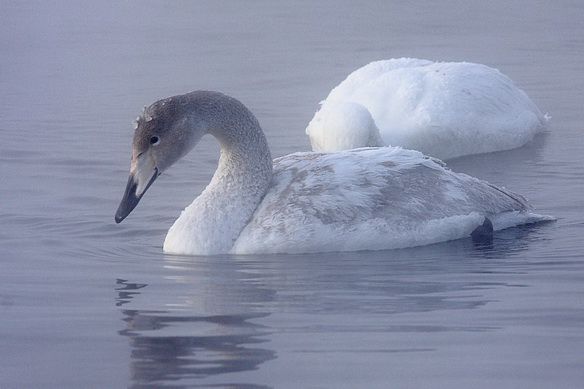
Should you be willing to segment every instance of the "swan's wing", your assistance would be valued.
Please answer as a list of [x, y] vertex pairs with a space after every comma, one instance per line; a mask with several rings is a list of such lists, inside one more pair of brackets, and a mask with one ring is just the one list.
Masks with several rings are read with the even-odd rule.
[[381, 60], [372, 62], [354, 71], [350, 74], [341, 83], [331, 90], [325, 101], [352, 101], [355, 93], [360, 90], [367, 87], [371, 83], [375, 83], [380, 77], [400, 69], [419, 68], [431, 65], [433, 61], [411, 58], [396, 58], [398, 59]]
[[[517, 195], [466, 175], [452, 172], [444, 166], [416, 151], [385, 147], [359, 149], [331, 154], [309, 153], [296, 153], [275, 160], [272, 186], [257, 209], [252, 219], [243, 231], [235, 245], [233, 252], [283, 251], [327, 251], [402, 247], [458, 238], [469, 233], [484, 220], [484, 216], [499, 214], [508, 211], [526, 211], [528, 206], [524, 199]], [[443, 221], [449, 221], [447, 225], [439, 226]]]
[[[544, 116], [531, 99], [506, 76], [496, 69], [481, 64], [462, 62], [433, 62], [400, 58], [402, 59], [373, 62], [354, 72], [344, 81], [332, 90], [326, 101], [351, 101], [361, 104], [369, 110], [380, 128], [405, 127], [410, 117], [416, 116], [417, 125], [423, 125], [425, 120], [431, 120], [430, 124], [455, 127], [462, 121], [487, 128], [522, 128], [527, 120], [531, 118], [541, 125], [545, 124]], [[402, 112], [401, 124], [395, 123], [395, 117]]]

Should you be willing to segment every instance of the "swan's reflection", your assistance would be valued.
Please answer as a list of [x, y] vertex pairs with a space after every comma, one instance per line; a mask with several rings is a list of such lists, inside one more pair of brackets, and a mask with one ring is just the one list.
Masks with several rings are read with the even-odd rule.
[[138, 290], [143, 288], [147, 286], [147, 284], [130, 283], [128, 280], [120, 279], [116, 279], [116, 289], [118, 296], [116, 299], [116, 306], [120, 307], [121, 306], [130, 302], [135, 295], [139, 294]]
[[[182, 257], [167, 256], [160, 273], [150, 274], [152, 281], [132, 282], [122, 279], [117, 280], [116, 306], [122, 307], [124, 328], [118, 332], [129, 339], [131, 351], [130, 370], [135, 387], [146, 385], [181, 387], [204, 383], [217, 385], [225, 373], [236, 373], [263, 368], [263, 363], [293, 352], [316, 356], [320, 353], [390, 353], [433, 352], [434, 348], [418, 343], [404, 343], [402, 333], [426, 334], [495, 331], [499, 328], [480, 321], [450, 322], [444, 319], [447, 311], [475, 311], [489, 303], [488, 289], [521, 286], [508, 284], [509, 276], [525, 270], [523, 253], [539, 234], [538, 226], [524, 226], [499, 232], [489, 245], [478, 246], [468, 239], [409, 249], [372, 252], [266, 256]], [[345, 334], [358, 334], [357, 348], [345, 347]], [[380, 345], [371, 343], [378, 333], [397, 341]], [[289, 344], [289, 348], [273, 350], [274, 344]], [[238, 383], [239, 387], [255, 387], [249, 384]], [[326, 343], [332, 336], [335, 344]]]
[[[259, 317], [251, 315], [246, 317], [241, 315], [228, 316], [200, 317], [167, 316], [166, 312], [123, 310], [124, 320], [128, 325], [128, 329], [120, 331], [120, 335], [129, 336], [132, 350], [132, 379], [141, 383], [149, 383], [200, 378], [211, 375], [250, 370], [256, 369], [261, 363], [274, 358], [275, 352], [257, 347], [266, 340], [261, 336], [265, 334], [261, 326], [247, 321]], [[182, 326], [188, 326], [193, 333], [199, 333], [197, 326], [206, 328], [204, 332], [212, 331], [217, 333], [197, 336], [191, 335], [173, 335], [164, 333], [163, 329]]]
[[[252, 321], [266, 316], [266, 313], [247, 313], [196, 315], [185, 314], [185, 310], [122, 309], [125, 328], [119, 331], [120, 335], [128, 337], [131, 350], [130, 373], [134, 388], [153, 385], [157, 387], [191, 387], [192, 381], [213, 375], [258, 369], [259, 364], [275, 358], [275, 352], [262, 347], [268, 333], [267, 328]], [[148, 284], [143, 283], [133, 283], [123, 279], [118, 279], [116, 305], [123, 306], [147, 291]], [[253, 388], [261, 386], [238, 384], [235, 386]]]

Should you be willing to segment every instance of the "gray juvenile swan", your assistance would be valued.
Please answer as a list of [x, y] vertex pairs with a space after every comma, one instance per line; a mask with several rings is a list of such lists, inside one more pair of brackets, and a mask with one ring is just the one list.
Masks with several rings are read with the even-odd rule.
[[464, 174], [452, 172], [439, 161], [427, 157], [416, 151], [393, 147], [365, 148], [335, 153], [300, 152], [272, 160], [265, 136], [255, 116], [238, 100], [217, 92], [197, 91], [160, 100], [147, 107], [138, 119], [134, 136], [130, 175], [125, 193], [115, 216], [117, 224], [126, 218], [158, 176], [192, 149], [204, 135], [211, 134], [220, 142], [221, 151], [218, 167], [209, 185], [180, 215], [168, 232], [164, 244], [164, 252], [189, 255], [230, 253], [305, 252], [371, 250], [416, 246], [460, 238], [481, 232], [488, 234], [494, 230], [549, 219], [530, 212], [530, 207], [521, 196]]

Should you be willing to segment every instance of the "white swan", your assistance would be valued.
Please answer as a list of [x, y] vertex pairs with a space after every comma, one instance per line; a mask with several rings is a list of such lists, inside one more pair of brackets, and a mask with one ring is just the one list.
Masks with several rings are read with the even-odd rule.
[[[373, 62], [353, 72], [342, 82], [332, 90], [305, 130], [315, 151], [329, 152], [368, 146], [394, 145], [416, 150], [441, 159], [448, 159], [466, 155], [511, 149], [522, 146], [533, 138], [535, 134], [543, 130], [549, 117], [543, 114], [522, 90], [515, 86], [511, 80], [497, 70], [481, 64], [437, 62], [407, 58]], [[354, 106], [348, 110], [347, 104]]]
[[530, 208], [522, 197], [466, 175], [452, 172], [440, 163], [415, 151], [398, 148], [368, 148], [328, 154], [310, 152], [290, 154], [272, 161], [266, 140], [258, 122], [251, 112], [237, 100], [217, 92], [198, 91], [157, 101], [146, 109], [138, 121], [134, 136], [130, 176], [125, 193], [115, 217], [118, 224], [131, 212], [156, 177], [191, 150], [204, 134], [212, 134], [221, 144], [219, 165], [209, 185], [182, 213], [168, 232], [164, 245], [164, 252], [184, 254], [255, 253], [280, 252], [307, 252], [394, 248], [421, 245], [465, 237], [474, 232], [492, 233], [491, 220], [495, 229], [541, 220], [540, 216], [530, 213]]

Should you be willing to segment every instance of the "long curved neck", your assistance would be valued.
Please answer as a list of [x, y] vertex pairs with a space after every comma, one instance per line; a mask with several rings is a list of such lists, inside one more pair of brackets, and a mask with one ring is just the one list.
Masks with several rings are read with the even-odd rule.
[[205, 108], [205, 114], [198, 113], [208, 124], [208, 133], [214, 136], [219, 142], [221, 146], [221, 153], [219, 161], [219, 165], [214, 177], [221, 178], [228, 177], [237, 182], [245, 183], [246, 179], [255, 182], [262, 181], [267, 186], [271, 178], [272, 166], [272, 160], [267, 141], [258, 121], [255, 117], [244, 105], [234, 98], [215, 92], [208, 92], [208, 102]]
[[251, 112], [236, 99], [217, 93], [207, 92], [205, 104], [197, 104], [197, 120], [205, 122], [208, 132], [218, 140], [221, 146], [221, 153], [217, 169], [210, 183], [205, 189], [181, 215], [169, 231], [163, 248], [167, 252], [177, 252], [195, 254], [213, 254], [229, 252], [241, 232], [252, 216], [269, 187], [272, 175], [272, 160], [266, 139], [257, 120]]

